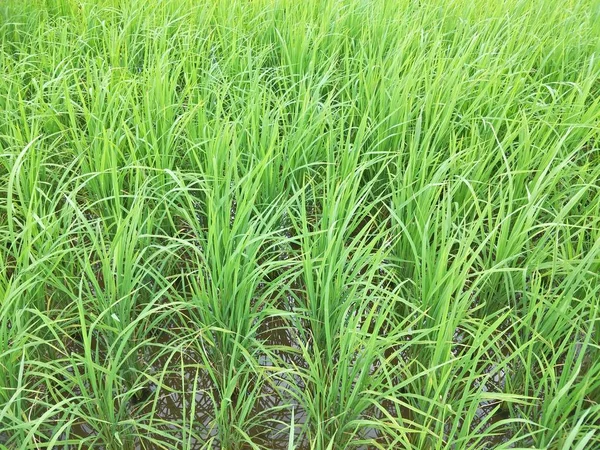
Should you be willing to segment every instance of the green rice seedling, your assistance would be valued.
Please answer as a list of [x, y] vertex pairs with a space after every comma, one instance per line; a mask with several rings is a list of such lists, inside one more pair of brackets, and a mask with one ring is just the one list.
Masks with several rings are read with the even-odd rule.
[[451, 449], [522, 448], [586, 450], [600, 446], [599, 324], [600, 248], [600, 8], [596, 0], [477, 0], [361, 1], [224, 0], [204, 2], [188, 0], [4, 0], [0, 10], [0, 448], [213, 449]]

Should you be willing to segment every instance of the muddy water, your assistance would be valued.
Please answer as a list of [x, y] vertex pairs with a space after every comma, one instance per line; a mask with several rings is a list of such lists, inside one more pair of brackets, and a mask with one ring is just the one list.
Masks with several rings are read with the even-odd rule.
[[[162, 435], [151, 435], [146, 439], [138, 439], [134, 446], [135, 450], [164, 448], [150, 442], [152, 438], [177, 448], [183, 441], [189, 450], [213, 448], [220, 449], [219, 432], [215, 419], [215, 408], [221, 400], [217, 386], [201, 369], [203, 361], [199, 354], [190, 349], [172, 354], [158, 355], [157, 348], [150, 348], [140, 359], [142, 364], [149, 364], [144, 368], [150, 375], [161, 374], [160, 387], [151, 380], [132, 400], [129, 409], [131, 418], [160, 430]], [[250, 417], [262, 417], [263, 424], [244, 431], [251, 437], [253, 442], [265, 448], [276, 449], [287, 449], [289, 444], [290, 423], [294, 422], [294, 449], [309, 449], [309, 443], [302, 434], [303, 426], [306, 422], [306, 414], [301, 406], [291, 397], [283, 397], [280, 393], [289, 388], [290, 379], [276, 379], [273, 386], [264, 383], [251, 412]], [[281, 349], [277, 354], [278, 363], [301, 366], [304, 362], [295, 355], [283, 349], [296, 348], [296, 338], [290, 328], [282, 320], [267, 321], [259, 330], [260, 339], [268, 346]], [[75, 422], [71, 427], [68, 437], [71, 441], [86, 438], [93, 442], [99, 435], [92, 425], [84, 422]], [[155, 337], [158, 344], [171, 342], [178, 330], [170, 330]], [[70, 352], [83, 354], [83, 349], [77, 336], [66, 344]], [[274, 366], [275, 362], [263, 354], [258, 361], [263, 367]], [[181, 424], [193, 422], [193, 435], [183, 433]], [[98, 442], [80, 448], [105, 449], [99, 437]], [[291, 381], [298, 386], [303, 382], [298, 378]], [[95, 340], [92, 347], [102, 346]], [[99, 350], [101, 360], [104, 352]]]
[[[145, 354], [140, 356], [144, 371], [151, 375], [161, 374], [160, 387], [153, 381], [148, 381], [143, 388], [131, 401], [128, 409], [131, 418], [137, 422], [151, 426], [164, 432], [161, 436], [156, 435], [138, 439], [134, 446], [136, 450], [164, 448], [153, 444], [149, 438], [153, 438], [177, 448], [183, 441], [189, 450], [204, 449], [220, 449], [219, 432], [215, 419], [215, 408], [220, 402], [219, 391], [214, 382], [202, 371], [203, 361], [200, 355], [191, 349], [174, 353], [160, 355], [152, 345]], [[294, 448], [301, 450], [310, 449], [310, 443], [305, 435], [307, 414], [291, 395], [287, 395], [293, 384], [296, 389], [304, 389], [302, 377], [273, 377], [273, 383], [263, 383], [250, 416], [262, 418], [261, 425], [244, 430], [257, 445], [273, 450], [288, 449], [291, 431], [294, 439]], [[299, 339], [294, 327], [282, 319], [274, 318], [266, 321], [259, 330], [258, 338], [272, 350], [277, 361], [271, 360], [272, 356], [262, 355], [258, 361], [263, 367], [276, 366], [306, 368], [306, 363], [300, 354]], [[497, 404], [490, 401], [479, 405], [474, 423], [469, 424], [473, 429], [481, 425], [480, 433], [507, 417], [506, 412], [496, 410]], [[479, 387], [488, 392], [501, 392], [504, 386], [505, 371], [489, 366], [488, 371], [493, 374], [485, 385]], [[97, 437], [97, 432], [91, 424], [76, 421], [71, 428], [69, 439]], [[362, 434], [361, 439], [375, 441], [383, 448], [392, 448], [376, 428], [366, 428]], [[410, 423], [412, 412], [407, 408], [398, 409], [390, 402], [383, 405], [391, 417], [400, 415]], [[363, 413], [363, 419], [377, 421], [388, 421], [383, 412], [374, 407]], [[500, 431], [495, 438], [488, 439], [482, 448], [493, 448], [509, 439], [510, 435]], [[169, 343], [177, 333], [176, 328], [155, 336], [158, 343]], [[182, 431], [182, 424], [193, 422], [193, 435]], [[358, 444], [352, 448], [360, 450], [369, 450], [374, 445]], [[464, 338], [458, 330], [454, 340], [459, 348]], [[81, 346], [75, 342], [70, 345], [71, 351], [82, 352]], [[103, 449], [100, 437], [98, 442], [86, 448]], [[293, 419], [294, 429], [289, 430]]]
[[[268, 389], [264, 398], [271, 411], [278, 411], [264, 426], [253, 430], [256, 436], [260, 436], [261, 444], [268, 448], [279, 449], [287, 449], [289, 444], [290, 425], [293, 417], [294, 427], [293, 431], [295, 447], [299, 449], [309, 449], [309, 443], [301, 433], [302, 429], [306, 422], [307, 416], [304, 410], [292, 396], [283, 397], [282, 393], [289, 391], [293, 382], [297, 388], [304, 389], [304, 381], [298, 376], [291, 379], [282, 378], [277, 381], [277, 389]], [[273, 362], [265, 354], [261, 361], [262, 365], [268, 367], [278, 364], [287, 367], [305, 367], [306, 363], [297, 353], [284, 350], [289, 348], [299, 352], [298, 337], [293, 329], [283, 320], [275, 318], [267, 321], [260, 326], [258, 338], [271, 348], [278, 348], [282, 349], [274, 352], [280, 363]], [[262, 411], [253, 411], [258, 415]], [[260, 408], [260, 403], [254, 406]]]
[[[133, 401], [129, 409], [132, 418], [141, 423], [152, 421], [152, 426], [171, 436], [147, 436], [177, 447], [183, 441], [190, 450], [205, 448], [221, 449], [221, 445], [218, 439], [218, 428], [214, 419], [215, 402], [220, 401], [217, 387], [199, 368], [202, 364], [201, 356], [190, 351], [153, 357], [151, 350], [141, 359], [152, 362], [147, 368], [148, 373], [165, 374], [160, 381], [160, 388], [151, 381]], [[296, 389], [304, 389], [302, 377], [276, 378], [273, 384], [264, 383], [251, 413], [252, 417], [263, 417], [262, 425], [245, 430], [254, 442], [264, 448], [276, 450], [289, 448], [290, 432], [293, 433], [294, 449], [310, 449], [310, 443], [304, 433], [308, 415], [292, 396], [283, 394], [290, 390], [293, 382]], [[281, 319], [272, 319], [264, 323], [259, 330], [259, 339], [275, 351], [277, 362], [264, 355], [258, 361], [263, 367], [280, 366], [306, 368], [306, 363], [299, 354], [298, 339], [294, 328]], [[69, 439], [90, 438], [97, 437], [97, 432], [89, 423], [77, 422], [71, 428]], [[375, 428], [364, 430], [362, 440], [375, 440], [385, 447], [385, 440]], [[135, 450], [163, 448], [150, 443], [150, 439], [139, 439], [134, 446]], [[180, 423], [194, 421], [193, 436], [182, 434]], [[364, 419], [383, 419], [383, 413], [375, 408], [364, 413]], [[159, 342], [168, 342], [172, 337], [172, 333], [156, 336]], [[355, 445], [357, 450], [369, 450], [369, 445]], [[104, 449], [103, 445], [95, 443], [87, 448]], [[73, 344], [71, 350], [82, 351], [81, 347]], [[393, 406], [390, 402], [389, 413], [395, 415]], [[164, 367], [173, 367], [172, 372], [166, 371]], [[293, 419], [294, 429], [289, 430]], [[195, 411], [191, 417], [192, 404]], [[206, 446], [212, 440], [212, 445]]]

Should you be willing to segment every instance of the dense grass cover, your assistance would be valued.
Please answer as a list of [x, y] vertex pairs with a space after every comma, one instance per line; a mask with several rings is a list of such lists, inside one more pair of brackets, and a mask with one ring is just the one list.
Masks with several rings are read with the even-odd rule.
[[600, 448], [600, 7], [598, 0], [213, 0], [4, 0], [0, 10], [0, 449], [442, 449], [537, 448], [585, 450]]

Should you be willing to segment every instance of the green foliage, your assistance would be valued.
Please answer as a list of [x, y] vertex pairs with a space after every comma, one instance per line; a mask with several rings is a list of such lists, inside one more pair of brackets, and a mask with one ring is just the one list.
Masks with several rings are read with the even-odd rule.
[[292, 0], [34, 0], [1, 2], [0, 13], [0, 448], [212, 449], [444, 449], [523, 448], [580, 450], [600, 447], [600, 24], [597, 0], [422, 0], [418, 1]]

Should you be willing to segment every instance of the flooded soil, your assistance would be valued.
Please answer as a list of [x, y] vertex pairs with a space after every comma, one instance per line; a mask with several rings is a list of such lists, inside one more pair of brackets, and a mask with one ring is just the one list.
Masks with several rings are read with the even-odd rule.
[[[220, 429], [225, 424], [216, 420], [224, 405], [223, 387], [219, 388], [219, 380], [212, 379], [206, 369], [207, 359], [201, 354], [202, 344], [184, 343], [175, 350], [171, 344], [185, 331], [172, 322], [153, 334], [151, 344], [141, 346], [137, 356], [138, 373], [132, 392], [115, 392], [112, 400], [115, 413], [120, 414], [121, 423], [136, 423], [126, 430], [134, 437], [131, 448], [151, 450], [165, 448], [155, 443], [160, 442], [177, 448], [183, 441], [190, 450], [223, 448]], [[255, 445], [273, 450], [288, 449], [291, 433], [295, 449], [303, 450], [311, 448], [308, 430], [310, 426], [308, 414], [292, 393], [309, 389], [300, 373], [309, 368], [302, 352], [301, 344], [306, 337], [299, 334], [298, 328], [306, 330], [311, 327], [307, 324], [298, 327], [297, 318], [270, 317], [260, 324], [256, 338], [268, 351], [256, 355], [258, 364], [269, 375], [261, 379], [248, 376], [244, 389], [252, 392], [247, 396], [236, 394], [230, 397], [233, 405], [249, 409], [248, 426], [244, 431]], [[390, 401], [383, 401], [379, 407], [371, 407], [362, 413], [361, 420], [374, 426], [361, 428], [352, 448], [363, 450], [374, 448], [375, 443], [380, 448], [392, 448], [395, 444], [375, 427], [377, 423], [398, 417], [410, 435], [411, 424], [416, 419], [410, 408]], [[492, 400], [480, 403], [475, 418], [467, 426], [482, 433], [494, 426], [494, 436], [487, 436], [482, 448], [492, 448], [508, 441], [512, 435], [498, 423], [508, 418], [508, 411]], [[89, 445], [69, 445], [69, 448], [86, 448], [103, 449], [107, 431], [100, 422], [92, 423], [76, 419], [62, 438], [71, 442], [88, 441]], [[503, 392], [507, 368], [491, 364], [482, 371], [489, 374], [484, 383], [473, 387], [489, 393]], [[90, 344], [100, 364], [109, 364], [108, 352], [100, 335], [92, 334]], [[81, 335], [75, 333], [64, 342], [65, 353], [82, 356], [84, 352]], [[386, 352], [390, 364], [409, 364], [412, 353], [399, 347]], [[454, 356], [458, 357], [469, 348], [469, 338], [463, 330], [457, 329], [454, 338]], [[72, 386], [67, 389], [75, 397], [82, 397], [82, 387]], [[410, 348], [411, 335], [407, 334], [404, 344]], [[145, 434], [144, 427], [155, 430], [155, 434]], [[375, 373], [379, 366], [375, 363], [371, 368], [371, 373]], [[83, 368], [68, 367], [69, 373]], [[448, 422], [448, 434], [454, 424]], [[297, 370], [281, 371], [283, 367]]]
[[[131, 392], [113, 392], [113, 409], [119, 415], [120, 423], [133, 423], [124, 429], [132, 438], [129, 448], [155, 450], [164, 448], [157, 441], [177, 449], [183, 442], [189, 450], [225, 448], [222, 438], [223, 428], [229, 425], [223, 418], [230, 418], [233, 423], [249, 423], [243, 431], [255, 445], [273, 450], [289, 449], [290, 438], [296, 450], [311, 449], [309, 415], [293, 394], [309, 389], [300, 373], [309, 369], [303, 354], [303, 347], [310, 347], [310, 323], [295, 313], [265, 318], [258, 326], [256, 338], [264, 350], [251, 354], [266, 375], [258, 376], [251, 374], [245, 375], [243, 387], [237, 386], [230, 396], [225, 393], [228, 387], [222, 385], [222, 380], [211, 378], [206, 364], [218, 364], [218, 356], [206, 351], [201, 337], [194, 341], [181, 341], [190, 331], [180, 323], [167, 323], [153, 328], [147, 345], [141, 345], [134, 357], [137, 371]], [[398, 441], [390, 441], [375, 425], [393, 418], [399, 419], [409, 434], [414, 421], [418, 421], [410, 407], [383, 400], [378, 407], [373, 406], [362, 412], [360, 421], [374, 426], [363, 426], [351, 447], [360, 450], [369, 450], [373, 448], [392, 448]], [[106, 424], [75, 420], [62, 438], [72, 441], [87, 440], [91, 445], [73, 445], [68, 448], [105, 448]], [[507, 418], [507, 412], [492, 401], [480, 403], [473, 421], [465, 425], [482, 432]], [[410, 347], [411, 335], [407, 331], [406, 342], [399, 342], [397, 348], [385, 349], [386, 360], [393, 365], [407, 365], [415, 355]], [[490, 374], [484, 385], [474, 386], [485, 392], [503, 392], [507, 370], [495, 368], [493, 364], [483, 371]], [[100, 333], [90, 335], [91, 350], [100, 366], [110, 366], [110, 354]], [[301, 307], [302, 287], [293, 282], [289, 289], [295, 293], [282, 298], [276, 306], [285, 312], [294, 312]], [[468, 335], [464, 330], [456, 329], [453, 341], [453, 357], [461, 357], [470, 347]], [[75, 332], [64, 343], [64, 353], [84, 357], [83, 336]], [[486, 439], [483, 448], [492, 448], [511, 439], [509, 431], [498, 426], [495, 437]], [[82, 396], [82, 387], [74, 387], [71, 392], [76, 396]], [[380, 367], [380, 361], [372, 364], [370, 370], [373, 375]], [[370, 222], [365, 220], [358, 225], [360, 229], [369, 226]], [[240, 422], [239, 410], [246, 411], [247, 416]], [[145, 429], [153, 429], [154, 433], [146, 434]], [[179, 321], [192, 319], [180, 316]], [[362, 364], [356, 358], [352, 364]], [[454, 424], [448, 423], [448, 433]], [[82, 369], [69, 368], [69, 372]]]

